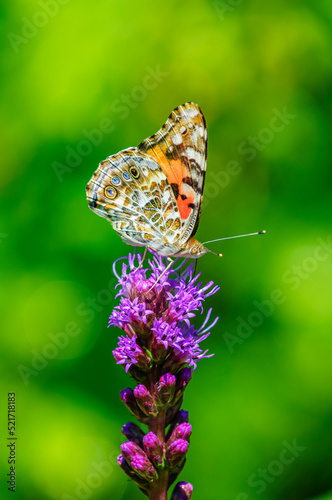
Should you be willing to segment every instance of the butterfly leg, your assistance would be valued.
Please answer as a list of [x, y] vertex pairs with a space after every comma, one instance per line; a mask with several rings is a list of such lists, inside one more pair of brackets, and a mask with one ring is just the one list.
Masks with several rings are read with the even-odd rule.
[[148, 291], [147, 293], [149, 293], [154, 287], [165, 273], [166, 273], [173, 263], [174, 261], [168, 257], [169, 262], [165, 269], [161, 274], [153, 285]]
[[[142, 260], [141, 261], [138, 266], [134, 272], [136, 272], [142, 268], [143, 267], [143, 263], [145, 259], [148, 249], [148, 247], [145, 247], [145, 248]], [[136, 246], [135, 248], [135, 254], [136, 252]]]
[[150, 247], [145, 247], [145, 250], [144, 251], [142, 260], [139, 266], [139, 268], [141, 268], [144, 261], [146, 257], [147, 252], [149, 248]]
[[139, 265], [136, 270], [140, 270], [143, 266], [143, 263], [146, 257], [147, 252], [149, 248], [147, 247], [146, 246], [143, 254], [143, 257]]

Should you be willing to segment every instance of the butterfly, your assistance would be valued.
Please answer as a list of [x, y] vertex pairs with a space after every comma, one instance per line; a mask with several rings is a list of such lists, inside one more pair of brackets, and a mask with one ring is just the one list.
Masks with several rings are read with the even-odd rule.
[[197, 104], [189, 102], [175, 108], [158, 132], [144, 140], [136, 147], [130, 147], [110, 156], [101, 162], [85, 189], [90, 210], [110, 221], [112, 226], [125, 243], [135, 246], [148, 247], [160, 255], [168, 257], [184, 257], [197, 258], [210, 251], [194, 237], [198, 227], [200, 218], [207, 159], [207, 129], [204, 115]]

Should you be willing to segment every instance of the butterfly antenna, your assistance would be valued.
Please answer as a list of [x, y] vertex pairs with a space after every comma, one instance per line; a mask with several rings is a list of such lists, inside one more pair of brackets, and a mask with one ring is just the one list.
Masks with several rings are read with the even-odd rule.
[[[207, 241], [202, 244], [204, 245], [210, 243], [216, 242], [219, 241], [231, 239], [243, 237], [255, 235], [261, 234], [265, 234], [266, 232], [267, 231], [263, 230], [262, 231], [240, 235], [228, 237], [226, 237], [214, 240]], [[220, 256], [222, 255], [220, 254], [216, 254]]]
[[223, 255], [224, 254], [213, 252], [212, 250], [208, 249], [209, 252], [219, 257], [222, 257]]

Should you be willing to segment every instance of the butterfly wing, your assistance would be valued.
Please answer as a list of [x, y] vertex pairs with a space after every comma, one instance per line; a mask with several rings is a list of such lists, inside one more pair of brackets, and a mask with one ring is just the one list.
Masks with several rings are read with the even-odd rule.
[[181, 226], [179, 210], [172, 190], [164, 172], [154, 159], [135, 148], [129, 148], [109, 157], [101, 163], [86, 187], [87, 198], [91, 209], [99, 215], [108, 219], [123, 241], [134, 246], [148, 246], [162, 255], [171, 255], [176, 253], [177, 247], [181, 232]]
[[181, 218], [181, 232], [180, 239], [182, 245], [196, 232], [200, 216], [205, 177], [207, 154], [207, 132], [206, 123], [202, 112], [197, 104], [191, 103], [186, 103], [173, 110], [166, 122], [158, 132], [146, 139], [138, 146], [138, 150], [150, 156], [158, 163], [165, 174], [174, 194]]

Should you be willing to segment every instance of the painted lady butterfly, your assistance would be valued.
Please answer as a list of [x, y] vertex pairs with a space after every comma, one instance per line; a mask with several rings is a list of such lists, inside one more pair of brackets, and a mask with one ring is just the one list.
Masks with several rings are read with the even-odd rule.
[[86, 187], [87, 199], [91, 210], [110, 221], [113, 227], [124, 242], [131, 245], [148, 247], [163, 256], [197, 258], [210, 251], [194, 238], [199, 223], [203, 193], [207, 156], [207, 131], [205, 119], [198, 105], [193, 103], [186, 103], [173, 110], [166, 122], [158, 132], [143, 141], [139, 146], [126, 149], [102, 161]]

